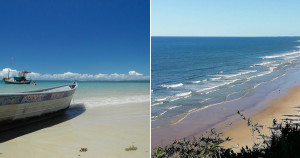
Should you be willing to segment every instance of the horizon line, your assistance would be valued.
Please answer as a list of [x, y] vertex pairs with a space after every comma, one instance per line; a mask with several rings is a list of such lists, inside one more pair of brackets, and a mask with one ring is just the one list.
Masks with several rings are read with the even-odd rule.
[[76, 82], [149, 82], [151, 81], [146, 79], [136, 80], [137, 79], [133, 80], [77, 80], [59, 79], [58, 80], [54, 79], [53, 80], [49, 79], [36, 79], [31, 81], [61, 81]]
[[192, 36], [179, 36], [175, 35], [165, 36], [164, 35], [160, 36], [152, 36], [151, 34], [151, 37], [300, 37], [300, 35], [296, 36], [196, 36], [198, 35]]

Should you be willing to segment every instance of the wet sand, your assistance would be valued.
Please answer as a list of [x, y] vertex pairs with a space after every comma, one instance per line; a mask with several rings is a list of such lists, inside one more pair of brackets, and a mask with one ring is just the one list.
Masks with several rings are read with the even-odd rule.
[[[0, 157], [28, 158], [77, 157], [126, 157], [131, 158], [150, 157], [150, 121], [149, 110], [150, 112], [149, 102], [144, 103], [124, 104], [119, 105], [105, 106], [85, 109], [83, 105], [74, 108], [70, 108], [65, 115], [41, 122], [36, 123], [23, 127], [11, 130], [6, 133], [0, 144]], [[136, 146], [138, 149], [135, 151], [126, 151], [124, 150], [132, 145]], [[80, 152], [80, 148], [87, 148], [87, 152]]]
[[[292, 121], [292, 123], [299, 123], [300, 117], [300, 86], [290, 89], [288, 93], [283, 95], [278, 98], [271, 100], [268, 104], [268, 108], [265, 109], [249, 117], [255, 123], [259, 123], [259, 125], [263, 125], [264, 127], [262, 131], [264, 134], [269, 135], [271, 134], [269, 128], [272, 127], [273, 119], [275, 118], [279, 121], [283, 120], [288, 119]], [[242, 120], [237, 123], [224, 131], [224, 136], [228, 136], [232, 138], [232, 141], [225, 144], [223, 144], [227, 147], [241, 147], [247, 145], [251, 147], [253, 144], [253, 139], [251, 135], [250, 127], [247, 127], [247, 122]]]
[[219, 132], [223, 132], [224, 136], [229, 136], [234, 139], [229, 144], [223, 144], [227, 147], [236, 147], [239, 143], [239, 147], [247, 145], [252, 146], [252, 139], [250, 129], [247, 125], [246, 121], [242, 120], [240, 116], [236, 115], [238, 110], [242, 112], [247, 118], [250, 117], [254, 122], [258, 122], [265, 126], [264, 131], [269, 133], [268, 126], [272, 125], [272, 121], [275, 117], [279, 120], [288, 117], [291, 119], [299, 119], [300, 115], [297, 107], [300, 105], [300, 81], [298, 80], [300, 76], [300, 72], [298, 67], [291, 69], [283, 76], [275, 80], [266, 83], [259, 86], [249, 93], [244, 98], [228, 102], [212, 105], [208, 108], [200, 109], [185, 115], [183, 119], [174, 124], [157, 128], [152, 128], [151, 139], [152, 140], [151, 147], [152, 149], [158, 146], [164, 146], [170, 144], [176, 139], [199, 137], [206, 134], [211, 128], [215, 128]]

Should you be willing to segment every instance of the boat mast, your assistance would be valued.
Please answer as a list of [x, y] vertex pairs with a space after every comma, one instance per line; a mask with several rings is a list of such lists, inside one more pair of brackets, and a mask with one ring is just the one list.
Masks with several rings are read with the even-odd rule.
[[9, 67], [8, 72], [8, 80], [9, 78], [9, 73], [12, 66], [13, 60], [15, 58], [11, 57], [10, 69]]

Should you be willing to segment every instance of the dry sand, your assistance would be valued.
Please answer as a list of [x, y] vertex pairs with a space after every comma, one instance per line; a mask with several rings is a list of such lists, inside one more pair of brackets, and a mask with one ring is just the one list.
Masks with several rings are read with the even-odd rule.
[[[69, 109], [69, 114], [55, 118], [51, 120], [41, 122], [31, 125], [9, 131], [0, 136], [1, 141], [0, 148], [0, 157], [15, 158], [52, 158], [54, 157], [59, 158], [84, 157], [88, 158], [95, 157], [104, 158], [108, 157], [112, 158], [116, 157], [129, 158], [133, 158], [150, 157], [150, 111], [149, 102], [147, 103], [141, 103], [106, 106], [89, 109], [85, 109], [83, 105], [75, 105], [79, 107]], [[125, 151], [125, 148], [133, 145], [139, 148], [135, 151]], [[80, 152], [80, 148], [87, 148], [87, 152]]]
[[[300, 116], [299, 112], [300, 98], [300, 85], [289, 90], [288, 93], [284, 94], [278, 98], [272, 100], [267, 103], [268, 107], [263, 110], [258, 112], [250, 117], [246, 116], [246, 117], [251, 119], [254, 123], [258, 123], [264, 126], [263, 130], [262, 130], [264, 134], [270, 135], [269, 127], [271, 127], [275, 117], [279, 122], [283, 119], [291, 119], [295, 123], [299, 122]], [[239, 146], [239, 148], [247, 145], [251, 147], [253, 143], [252, 135], [250, 130], [251, 128], [247, 126], [247, 122], [241, 119], [237, 124], [230, 127], [224, 132], [224, 136], [230, 136], [232, 139], [232, 141], [223, 145], [226, 147], [235, 147]]]

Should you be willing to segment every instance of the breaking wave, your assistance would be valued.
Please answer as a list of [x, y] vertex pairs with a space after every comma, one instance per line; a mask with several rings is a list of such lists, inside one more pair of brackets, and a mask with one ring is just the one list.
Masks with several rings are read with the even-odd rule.
[[240, 79], [236, 79], [229, 81], [221, 83], [222, 84], [213, 85], [215, 86], [210, 85], [209, 87], [198, 90], [195, 92], [201, 92], [210, 90], [220, 87], [231, 84], [239, 80]]
[[300, 54], [300, 51], [295, 51], [293, 52], [280, 54], [278, 55], [266, 56], [260, 58], [264, 59], [269, 59], [283, 57], [297, 54]]
[[177, 84], [165, 85], [161, 85], [161, 87], [166, 88], [173, 88], [183, 86], [183, 83], [179, 83]]
[[276, 61], [271, 61], [267, 62], [264, 62], [256, 64], [251, 65], [251, 67], [256, 66], [261, 66], [268, 65], [275, 62]]
[[202, 81], [192, 81], [189, 83], [200, 83]]
[[178, 97], [185, 97], [190, 95], [191, 94], [193, 93], [190, 91], [189, 92], [185, 92], [177, 94], [175, 95]]
[[73, 101], [76, 103], [80, 103], [84, 104], [86, 108], [92, 108], [104, 106], [109, 106], [125, 104], [136, 103], [144, 103], [149, 102], [149, 95], [140, 95], [136, 96], [132, 96], [116, 97], [108, 97], [90, 98], [84, 98]]
[[257, 72], [257, 70], [247, 70], [245, 71], [240, 72], [233, 74], [223, 75], [219, 75], [217, 76], [221, 76], [225, 78], [231, 78], [243, 75], [251, 73]]

